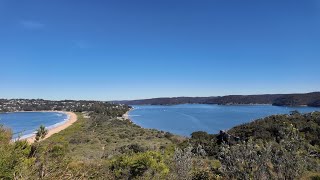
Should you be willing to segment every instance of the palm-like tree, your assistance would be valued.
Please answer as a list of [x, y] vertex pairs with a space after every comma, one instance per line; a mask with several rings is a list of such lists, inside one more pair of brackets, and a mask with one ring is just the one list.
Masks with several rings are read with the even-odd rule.
[[42, 125], [37, 129], [36, 134], [36, 138], [35, 136], [36, 141], [38, 141], [45, 138], [45, 137], [48, 133], [48, 131], [45, 127], [45, 126]]

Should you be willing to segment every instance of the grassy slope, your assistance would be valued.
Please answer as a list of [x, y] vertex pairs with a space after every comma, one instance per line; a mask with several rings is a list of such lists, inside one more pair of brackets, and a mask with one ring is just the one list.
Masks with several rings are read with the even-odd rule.
[[156, 150], [163, 146], [167, 146], [173, 143], [170, 140], [164, 137], [164, 133], [154, 130], [144, 129], [132, 123], [128, 120], [119, 120], [115, 118], [96, 116], [89, 119], [84, 119], [81, 113], [77, 113], [78, 121], [69, 127], [57, 134], [55, 134], [43, 142], [45, 144], [53, 143], [58, 144], [66, 144], [69, 150], [67, 156], [71, 157], [73, 160], [90, 161], [105, 158], [109, 158], [120, 153], [124, 147], [133, 144], [137, 144], [145, 150]]
[[[74, 162], [85, 162], [92, 163], [103, 162], [104, 159], [109, 159], [116, 155], [123, 153], [123, 147], [134, 144], [138, 144], [138, 146], [146, 150], [157, 150], [162, 147], [169, 146], [173, 144], [169, 139], [165, 138], [164, 133], [156, 130], [143, 129], [127, 120], [121, 120], [100, 115], [94, 115], [89, 119], [84, 119], [81, 113], [78, 113], [78, 121], [71, 126], [57, 134], [52, 136], [43, 142], [43, 144], [47, 144], [51, 143], [58, 144], [66, 144], [68, 148], [67, 156]], [[272, 140], [277, 134], [277, 128], [285, 122], [293, 123], [306, 137], [310, 142], [317, 139], [317, 133], [319, 129], [319, 113], [314, 113], [311, 115], [295, 115], [289, 116], [283, 115], [271, 116], [255, 122], [238, 126], [230, 130], [231, 133], [242, 137], [253, 137], [259, 139]], [[312, 176], [319, 175], [315, 172], [306, 172], [301, 178], [308, 179]]]

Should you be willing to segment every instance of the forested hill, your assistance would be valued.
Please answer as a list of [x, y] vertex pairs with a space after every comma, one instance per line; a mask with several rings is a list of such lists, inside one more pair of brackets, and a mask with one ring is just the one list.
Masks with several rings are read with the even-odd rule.
[[132, 105], [147, 105], [145, 104], [152, 105], [165, 105], [184, 104], [202, 104], [209, 100], [217, 99], [215, 98], [217, 97], [174, 97], [170, 98], [161, 98], [143, 99], [139, 100], [123, 101], [115, 101], [116, 103]]
[[186, 104], [219, 104], [223, 105], [240, 104], [272, 104], [278, 106], [299, 106], [304, 105], [309, 106], [320, 107], [320, 92], [311, 92], [313, 93], [297, 94], [274, 94], [252, 95], [234, 95], [211, 97], [184, 97], [162, 98], [144, 99], [140, 100], [122, 101], [116, 101], [117, 103], [121, 103], [131, 105], [163, 105]]

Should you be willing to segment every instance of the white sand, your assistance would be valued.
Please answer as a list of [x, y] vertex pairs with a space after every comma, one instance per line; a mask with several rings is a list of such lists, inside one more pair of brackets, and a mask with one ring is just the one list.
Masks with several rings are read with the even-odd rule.
[[[45, 139], [56, 133], [57, 133], [65, 129], [71, 125], [75, 122], [77, 121], [77, 115], [75, 113], [71, 112], [63, 112], [61, 113], [66, 113], [69, 117], [69, 119], [64, 123], [60, 125], [58, 125], [58, 126], [48, 130], [48, 133], [44, 139]], [[25, 139], [30, 143], [30, 144], [34, 142], [35, 142], [35, 135], [32, 136]]]

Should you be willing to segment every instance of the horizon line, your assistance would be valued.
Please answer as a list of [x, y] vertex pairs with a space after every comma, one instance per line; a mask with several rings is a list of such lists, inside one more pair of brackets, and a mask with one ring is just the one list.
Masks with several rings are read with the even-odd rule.
[[246, 96], [265, 95], [282, 95], [301, 94], [320, 93], [320, 89], [319, 91], [298, 92], [290, 93], [266, 93], [248, 94], [228, 94], [224, 95], [206, 96], [176, 96], [158, 97], [139, 98], [134, 99], [118, 100], [105, 100], [87, 99], [55, 99], [37, 98], [20, 98], [22, 97], [16, 98], [0, 98], [0, 100], [20, 100], [18, 99], [25, 100], [37, 100], [56, 101], [92, 101], [111, 102], [127, 101], [144, 100], [152, 99], [171, 98], [204, 98], [215, 97], [234, 96]]

